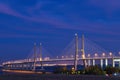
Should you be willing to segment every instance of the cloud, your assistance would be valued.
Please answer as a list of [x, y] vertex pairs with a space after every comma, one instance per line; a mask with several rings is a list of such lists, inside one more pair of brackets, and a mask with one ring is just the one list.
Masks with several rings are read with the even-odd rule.
[[[57, 18], [53, 15], [50, 15], [50, 14], [43, 11], [40, 12], [43, 12], [39, 14], [41, 15], [36, 15], [35, 13], [31, 13], [35, 11], [33, 10], [41, 10], [41, 7], [46, 5], [47, 4], [43, 4], [45, 5], [38, 3], [35, 5], [31, 7], [31, 9], [31, 11], [29, 11], [30, 8], [28, 8], [27, 7], [26, 12], [28, 11], [31, 15], [32, 16], [26, 16], [22, 14], [21, 13], [16, 11], [10, 7], [10, 6], [3, 3], [0, 3], [0, 13], [8, 14], [9, 15], [24, 19], [24, 20], [34, 22], [48, 24], [52, 26], [52, 27], [64, 29], [77, 30], [79, 30], [85, 32], [89, 32], [101, 34], [106, 34], [119, 35], [119, 32], [114, 32], [108, 29], [106, 29], [108, 30], [104, 29], [105, 27], [114, 26], [114, 25], [111, 26], [111, 25], [98, 22], [90, 21], [82, 18], [81, 20], [80, 18], [78, 22], [77, 20], [77, 24], [75, 19], [74, 18], [73, 24], [69, 22], [63, 21], [65, 20], [63, 19], [68, 17], [60, 18], [62, 19]], [[107, 0], [105, 0], [105, 1], [104, 5], [100, 4], [97, 3], [102, 3], [103, 1], [103, 0], [99, 2], [99, 1], [92, 0], [90, 4], [92, 4], [96, 6], [106, 6], [105, 3], [107, 3]], [[107, 5], [112, 6], [117, 8], [117, 6], [113, 5], [111, 4], [113, 4], [111, 0], [110, 1]], [[77, 17], [77, 15], [74, 15], [70, 14], [73, 16], [68, 16], [72, 18], [71, 19], [75, 17]], [[117, 4], [117, 0], [116, 2], [113, 3], [116, 4]], [[22, 29], [27, 29], [25, 28], [24, 28]]]
[[88, 3], [92, 5], [97, 6], [97, 7], [105, 9], [105, 11], [112, 12], [116, 10], [119, 10], [120, 8], [120, 0], [89, 0], [89, 2]]
[[[31, 21], [41, 23], [47, 23], [51, 25], [58, 26], [62, 26], [67, 24], [64, 24], [61, 22], [51, 18], [47, 17], [41, 17], [45, 15], [36, 16], [37, 17], [31, 17], [25, 16], [15, 11], [9, 6], [5, 4], [0, 4], [0, 13], [2, 13], [14, 16], [20, 18]], [[35, 16], [34, 14], [31, 15]], [[43, 14], [44, 14], [44, 13], [43, 12]]]
[[23, 17], [23, 16], [12, 9], [7, 5], [2, 3], [0, 3], [0, 13], [2, 13], [14, 16], [19, 17]]
[[34, 35], [30, 35], [18, 34], [0, 34], [0, 38], [38, 38], [39, 36]]
[[52, 29], [43, 29], [40, 27], [39, 26], [35, 28], [32, 26], [27, 27], [23, 26], [19, 27], [21, 26], [18, 26], [13, 28], [18, 31], [22, 31], [28, 33], [33, 33], [33, 32], [38, 34], [42, 33], [53, 34], [54, 32], [54, 30]]

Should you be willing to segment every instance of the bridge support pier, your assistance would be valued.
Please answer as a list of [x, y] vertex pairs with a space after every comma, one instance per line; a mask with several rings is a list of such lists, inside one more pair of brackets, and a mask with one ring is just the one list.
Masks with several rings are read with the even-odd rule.
[[120, 60], [119, 62], [119, 69], [120, 67]]
[[108, 64], [108, 59], [106, 57], [105, 61], [105, 65], [107, 68]]
[[112, 67], [115, 67], [115, 63], [113, 57], [112, 60]]
[[103, 59], [100, 59], [100, 63], [102, 69], [103, 67]]
[[91, 64], [91, 62], [89, 58], [88, 60], [88, 66], [92, 65]]
[[93, 59], [93, 66], [95, 66], [95, 59]]

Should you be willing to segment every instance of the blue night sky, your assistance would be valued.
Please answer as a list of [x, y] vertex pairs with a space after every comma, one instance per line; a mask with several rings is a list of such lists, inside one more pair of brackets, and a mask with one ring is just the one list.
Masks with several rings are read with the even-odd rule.
[[120, 51], [120, 0], [0, 0], [0, 59], [4, 60], [17, 59], [26, 58], [29, 53], [33, 47], [34, 42], [36, 42], [38, 46], [41, 41], [43, 45], [52, 55], [59, 55], [66, 46], [71, 42], [74, 37], [74, 34], [77, 32], [80, 38], [83, 33], [87, 38], [88, 38], [99, 45], [103, 48], [109, 51], [116, 53]]

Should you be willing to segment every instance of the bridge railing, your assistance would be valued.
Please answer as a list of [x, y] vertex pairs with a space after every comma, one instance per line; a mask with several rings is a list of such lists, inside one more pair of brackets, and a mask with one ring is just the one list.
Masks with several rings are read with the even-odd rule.
[[[32, 59], [23, 59], [21, 60], [17, 60], [4, 62], [3, 63], [2, 65], [11, 64], [23, 63], [30, 62], [34, 62], [34, 60]], [[57, 58], [53, 59], [47, 58], [42, 60], [43, 62], [46, 61], [57, 61], [62, 60], [60, 61], [69, 60], [74, 60], [74, 58], [66, 57], [68, 58]], [[120, 57], [119, 56], [109, 57], [111, 56], [107, 57], [86, 57], [86, 59], [113, 59], [111, 58], [116, 59], [120, 59]], [[35, 60], [38, 62], [41, 60], [38, 58]], [[78, 57], [78, 60], [82, 60], [83, 59]]]

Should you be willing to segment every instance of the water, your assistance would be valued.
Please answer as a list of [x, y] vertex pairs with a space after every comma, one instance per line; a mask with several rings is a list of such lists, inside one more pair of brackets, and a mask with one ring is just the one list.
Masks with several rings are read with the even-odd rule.
[[0, 75], [3, 74], [2, 69], [2, 67], [0, 67]]

